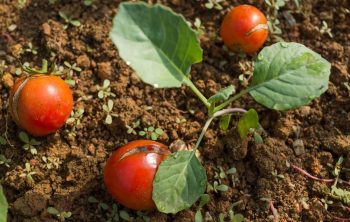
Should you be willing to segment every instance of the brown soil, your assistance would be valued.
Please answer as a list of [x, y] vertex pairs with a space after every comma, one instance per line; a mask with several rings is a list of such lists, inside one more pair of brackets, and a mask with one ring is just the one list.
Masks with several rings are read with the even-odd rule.
[[[73, 213], [69, 221], [107, 221], [107, 212], [88, 202], [89, 195], [112, 206], [113, 201], [104, 188], [102, 177], [103, 167], [109, 155], [120, 146], [139, 137], [127, 133], [126, 127], [139, 118], [142, 127], [150, 125], [164, 129], [165, 133], [158, 141], [169, 144], [181, 138], [188, 146], [194, 144], [206, 119], [206, 110], [186, 86], [179, 89], [156, 89], [143, 83], [120, 58], [108, 35], [119, 1], [97, 0], [92, 7], [85, 7], [81, 0], [62, 0], [51, 6], [47, 0], [28, 0], [24, 9], [18, 9], [16, 0], [0, 0], [0, 60], [6, 61], [7, 67], [0, 83], [0, 135], [6, 131], [11, 145], [1, 147], [0, 153], [12, 160], [10, 167], [0, 166], [4, 187], [9, 204], [9, 221], [57, 221], [45, 210], [50, 206]], [[247, 221], [268, 221], [272, 213], [263, 197], [273, 201], [281, 221], [332, 221], [334, 215], [349, 218], [350, 212], [346, 212], [336, 200], [326, 210], [321, 200], [326, 197], [322, 191], [323, 183], [307, 178], [291, 168], [292, 163], [321, 178], [332, 178], [332, 169], [326, 165], [334, 165], [340, 156], [344, 156], [344, 166], [350, 168], [350, 92], [344, 84], [349, 82], [350, 50], [350, 22], [350, 1], [304, 0], [302, 4], [302, 13], [297, 12], [292, 0], [286, 7], [282, 8], [281, 12], [290, 11], [297, 23], [291, 27], [280, 13], [284, 40], [302, 43], [316, 51], [332, 63], [332, 73], [328, 91], [321, 98], [302, 108], [286, 112], [268, 110], [258, 105], [248, 96], [233, 105], [246, 108], [253, 107], [258, 111], [266, 133], [263, 145], [256, 145], [251, 141], [241, 142], [234, 128], [225, 132], [218, 130], [217, 123], [213, 124], [207, 133], [200, 149], [202, 159], [207, 171], [210, 184], [214, 181], [215, 167], [220, 166], [226, 169], [237, 167], [237, 173], [233, 179], [222, 180], [231, 188], [226, 192], [210, 192], [210, 202], [203, 210], [211, 215], [216, 222], [220, 213], [227, 213], [233, 203], [239, 202], [234, 211], [243, 214]], [[35, 55], [27, 52], [19, 56], [21, 62], [29, 61], [31, 65], [40, 65], [42, 58], [49, 58], [51, 52], [56, 53], [59, 64], [76, 62], [84, 71], [73, 74], [77, 84], [74, 88], [75, 109], [84, 108], [85, 112], [74, 137], [68, 136], [73, 126], [67, 125], [58, 132], [47, 137], [39, 138], [38, 155], [33, 156], [24, 150], [18, 136], [20, 130], [8, 116], [8, 99], [9, 89], [17, 77], [14, 72], [20, 65], [16, 57], [22, 48], [26, 48], [28, 42], [32, 42], [39, 54]], [[205, 1], [163, 0], [158, 2], [168, 5], [192, 22], [198, 16], [207, 30], [201, 41], [204, 52], [204, 62], [193, 67], [192, 76], [194, 82], [207, 97], [231, 83], [240, 89], [244, 88], [238, 80], [238, 75], [243, 72], [238, 63], [247, 63], [253, 59], [231, 56], [222, 48], [223, 44], [218, 37], [219, 25], [226, 11], [209, 10], [204, 7]], [[112, 92], [116, 94], [113, 111], [117, 116], [109, 127], [104, 124], [105, 115], [102, 109], [103, 100], [97, 98], [97, 85], [101, 85], [103, 79], [110, 79]], [[147, 213], [152, 221], [194, 221], [195, 207], [174, 215], [166, 215], [156, 212]], [[58, 15], [59, 10], [80, 20], [83, 26], [64, 29], [65, 22]], [[20, 177], [26, 162], [30, 162], [36, 173], [33, 177], [35, 183], [28, 183], [25, 178]], [[42, 156], [58, 158], [61, 162], [58, 168], [48, 169], [43, 167]], [[223, 4], [225, 8], [247, 2], [258, 6], [264, 11], [267, 7], [260, 1], [232, 1]], [[317, 28], [322, 26], [322, 21], [326, 21], [334, 37], [319, 33]], [[350, 180], [350, 174], [344, 172], [340, 175], [343, 180]], [[283, 179], [271, 175], [275, 171], [283, 175]], [[14, 23], [17, 27], [14, 31], [9, 31], [8, 27]], [[304, 207], [301, 200], [305, 200], [309, 207]], [[265, 45], [271, 45], [271, 39]], [[221, 61], [227, 62], [222, 67]], [[184, 118], [187, 122], [179, 123]], [[128, 210], [135, 217], [135, 212]]]

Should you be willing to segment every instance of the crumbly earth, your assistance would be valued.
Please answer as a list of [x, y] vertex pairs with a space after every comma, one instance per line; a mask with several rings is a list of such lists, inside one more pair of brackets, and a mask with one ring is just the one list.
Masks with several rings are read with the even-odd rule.
[[[21, 10], [16, 0], [0, 0], [0, 62], [5, 60], [7, 67], [1, 65], [0, 82], [0, 135], [6, 132], [10, 145], [1, 146], [0, 153], [11, 160], [10, 168], [0, 164], [0, 173], [9, 205], [9, 222], [57, 221], [57, 218], [47, 213], [47, 207], [52, 206], [61, 211], [70, 211], [73, 215], [66, 221], [107, 221], [109, 212], [88, 201], [91, 195], [112, 207], [113, 200], [108, 194], [103, 184], [102, 175], [104, 164], [111, 153], [125, 143], [142, 137], [127, 133], [127, 126], [139, 119], [141, 128], [151, 126], [162, 128], [165, 133], [157, 140], [168, 145], [180, 139], [190, 146], [194, 144], [206, 119], [206, 109], [188, 88], [168, 89], [156, 89], [142, 82], [120, 57], [108, 35], [120, 0], [96, 0], [91, 7], [84, 6], [83, 0], [57, 0], [55, 4], [49, 4], [47, 0], [28, 0]], [[350, 218], [350, 213], [342, 202], [335, 200], [325, 208], [324, 201], [333, 200], [322, 192], [326, 184], [306, 177], [290, 166], [295, 165], [320, 178], [333, 178], [332, 168], [340, 157], [344, 157], [343, 167], [350, 167], [350, 89], [346, 85], [349, 81], [350, 51], [350, 2], [346, 0], [333, 1], [319, 0], [303, 0], [299, 13], [292, 0], [279, 11], [284, 40], [302, 43], [319, 53], [333, 64], [328, 91], [310, 104], [299, 109], [286, 112], [278, 112], [261, 107], [247, 95], [233, 105], [238, 107], [255, 108], [260, 116], [262, 126], [266, 131], [263, 144], [257, 145], [251, 140], [241, 142], [234, 127], [225, 132], [218, 129], [218, 122], [212, 124], [200, 148], [201, 157], [211, 184], [215, 181], [215, 168], [220, 166], [225, 170], [236, 166], [237, 173], [221, 181], [230, 187], [226, 192], [209, 192], [210, 202], [202, 210], [207, 219], [211, 216], [213, 221], [217, 221], [220, 213], [227, 214], [234, 203], [234, 212], [243, 214], [247, 221], [271, 221], [272, 212], [269, 206], [269, 199], [273, 202], [281, 221], [332, 221], [336, 217]], [[74, 110], [81, 108], [85, 111], [78, 127], [68, 124], [55, 134], [39, 138], [38, 154], [34, 156], [22, 148], [23, 143], [18, 139], [19, 129], [8, 114], [8, 101], [9, 89], [17, 77], [15, 73], [21, 62], [28, 62], [33, 66], [40, 66], [42, 58], [51, 58], [56, 55], [57, 63], [63, 65], [64, 61], [77, 64], [83, 70], [72, 75], [77, 84], [72, 87], [75, 101]], [[221, 21], [229, 8], [242, 3], [250, 3], [267, 12], [267, 6], [263, 0], [255, 1], [232, 0], [223, 2], [224, 10], [208, 9], [204, 6], [205, 0], [190, 1], [180, 0], [150, 0], [169, 6], [175, 11], [181, 13], [190, 21], [200, 18], [206, 30], [201, 39], [201, 44], [204, 50], [204, 61], [200, 64], [194, 65], [191, 73], [193, 81], [208, 98], [223, 87], [233, 83], [239, 91], [246, 87], [237, 79], [240, 74], [251, 70], [249, 65], [254, 58], [233, 55], [223, 48], [223, 44], [218, 35]], [[105, 114], [101, 106], [107, 101], [97, 98], [98, 87], [105, 79], [111, 80], [111, 91], [116, 94], [113, 111], [115, 116], [111, 125], [104, 125]], [[193, 207], [175, 215], [167, 215], [157, 212], [145, 212], [152, 221], [193, 221], [197, 207]], [[82, 25], [78, 27], [70, 26], [66, 29], [64, 20], [58, 15], [59, 11], [80, 20]], [[31, 164], [34, 182], [30, 182], [21, 175], [27, 162]], [[41, 157], [47, 157], [59, 159], [57, 168], [47, 169]], [[319, 31], [323, 21], [327, 22], [333, 37]], [[350, 181], [350, 174], [343, 169], [340, 178]], [[30, 41], [38, 54], [25, 51]], [[143, 221], [135, 212], [125, 209], [137, 221]], [[290, 25], [286, 19], [291, 14], [297, 23]], [[269, 39], [265, 45], [273, 44], [273, 39]], [[238, 121], [235, 116], [232, 126]], [[340, 184], [341, 188], [350, 188]]]

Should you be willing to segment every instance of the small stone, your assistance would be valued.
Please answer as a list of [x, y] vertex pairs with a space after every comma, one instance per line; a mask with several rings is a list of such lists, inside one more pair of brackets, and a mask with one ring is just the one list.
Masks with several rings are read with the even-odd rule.
[[20, 56], [23, 52], [23, 48], [21, 44], [14, 44], [16, 45], [12, 45], [10, 50], [11, 50], [12, 55], [17, 58], [21, 57]]
[[294, 151], [297, 156], [299, 156], [305, 153], [305, 148], [302, 140], [300, 139], [298, 139], [294, 141], [293, 144]]
[[43, 23], [45, 24], [42, 24], [43, 33], [46, 35], [49, 35], [47, 36], [51, 35], [51, 28], [49, 24], [47, 23]]
[[89, 68], [91, 64], [89, 57], [86, 55], [82, 55], [78, 57], [77, 60], [77, 65], [80, 67], [85, 68]]
[[6, 73], [2, 76], [1, 80], [2, 84], [6, 87], [9, 88], [13, 87], [14, 83], [13, 77], [10, 73]]
[[112, 73], [113, 73], [113, 69], [111, 63], [109, 62], [102, 62], [97, 64], [98, 69], [97, 72], [98, 77], [103, 80], [107, 79], [111, 79]]
[[300, 108], [300, 115], [303, 117], [308, 116], [310, 114], [311, 108], [310, 106], [304, 106]]

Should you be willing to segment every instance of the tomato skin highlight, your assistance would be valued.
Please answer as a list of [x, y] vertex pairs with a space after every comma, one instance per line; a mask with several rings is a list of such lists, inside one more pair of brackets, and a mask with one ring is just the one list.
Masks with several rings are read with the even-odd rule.
[[128, 143], [117, 150], [111, 155], [106, 164], [104, 171], [104, 182], [109, 193], [121, 204], [128, 208], [136, 210], [151, 210], [156, 208], [155, 204], [152, 198], [153, 182], [156, 172], [160, 163], [170, 155], [169, 149], [163, 144], [150, 140], [137, 140]]
[[268, 35], [267, 20], [264, 14], [260, 10], [253, 6], [249, 5], [239, 5], [241, 6], [234, 7], [225, 17], [221, 25], [220, 34], [223, 40], [225, 45], [231, 50], [235, 52], [243, 52], [248, 54], [252, 54], [256, 52], [264, 43]]
[[64, 125], [72, 110], [73, 102], [72, 92], [67, 84], [60, 78], [56, 76], [37, 74], [27, 77], [22, 77], [17, 79], [10, 93], [9, 105], [11, 114], [15, 122], [33, 136], [43, 136], [54, 132]]

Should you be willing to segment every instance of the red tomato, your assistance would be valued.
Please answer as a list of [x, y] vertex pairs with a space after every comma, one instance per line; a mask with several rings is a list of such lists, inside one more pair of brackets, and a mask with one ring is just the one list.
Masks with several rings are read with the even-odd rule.
[[221, 25], [221, 31], [220, 33], [225, 45], [232, 51], [240, 52], [244, 52], [248, 54], [251, 54], [257, 51], [264, 43], [267, 37], [268, 33], [267, 19], [264, 15], [260, 10], [253, 6], [247, 5], [241, 5], [232, 9], [225, 17]]
[[11, 115], [16, 123], [31, 134], [35, 136], [43, 136], [54, 132], [64, 125], [71, 112], [73, 103], [73, 98], [72, 93], [68, 85], [60, 78], [56, 76], [44, 75], [39, 74], [26, 77], [18, 78], [11, 90], [9, 103]]
[[107, 189], [112, 196], [121, 204], [131, 209], [138, 210], [150, 210], [156, 207], [152, 199], [153, 181], [158, 167], [163, 160], [166, 159], [170, 152], [166, 146], [157, 142], [149, 140], [136, 140], [124, 145], [111, 155], [106, 164], [104, 171], [104, 181]]

